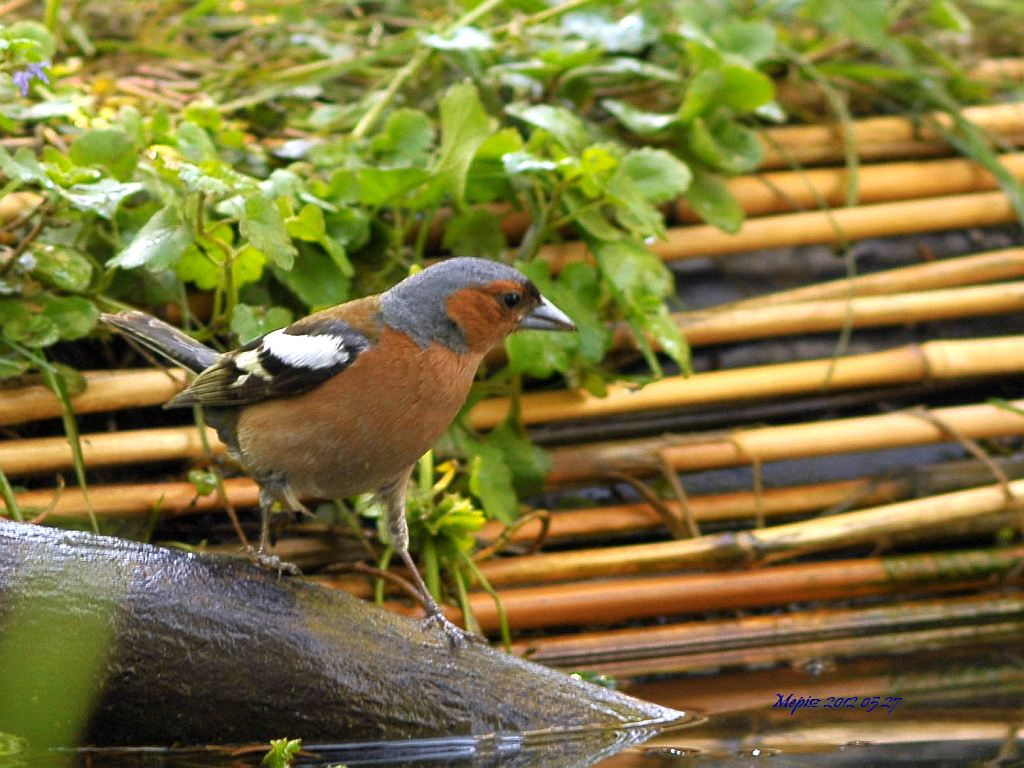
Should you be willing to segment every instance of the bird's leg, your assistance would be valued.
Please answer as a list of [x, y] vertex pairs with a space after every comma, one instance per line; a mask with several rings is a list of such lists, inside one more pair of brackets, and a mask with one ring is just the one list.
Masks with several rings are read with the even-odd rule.
[[[271, 570], [276, 570], [279, 575], [286, 572], [290, 575], [300, 575], [302, 571], [295, 565], [267, 552], [270, 545], [270, 523], [273, 512], [273, 505], [279, 494], [272, 488], [260, 483], [259, 499], [260, 515], [260, 531], [258, 545], [255, 551], [251, 546], [247, 547], [246, 555], [248, 559], [256, 565]], [[291, 494], [290, 488], [286, 493]]]
[[408, 549], [409, 541], [408, 525], [405, 510], [406, 491], [409, 477], [410, 472], [403, 473], [398, 479], [378, 490], [378, 497], [386, 505], [389, 543], [400, 557], [412, 576], [419, 593], [419, 597], [427, 614], [423, 624], [428, 627], [438, 626], [453, 647], [460, 647], [465, 645], [467, 641], [486, 642], [481, 636], [458, 627], [446, 617], [428, 589]]

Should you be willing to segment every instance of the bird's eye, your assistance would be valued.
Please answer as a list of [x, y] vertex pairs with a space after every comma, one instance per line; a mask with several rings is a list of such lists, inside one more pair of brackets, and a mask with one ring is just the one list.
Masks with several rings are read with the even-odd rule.
[[522, 295], [518, 292], [506, 292], [501, 297], [502, 301], [507, 308], [512, 309], [518, 306], [522, 300]]

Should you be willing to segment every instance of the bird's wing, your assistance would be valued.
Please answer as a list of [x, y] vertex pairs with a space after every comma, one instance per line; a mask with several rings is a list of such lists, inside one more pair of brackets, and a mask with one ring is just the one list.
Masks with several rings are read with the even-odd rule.
[[350, 366], [371, 343], [370, 337], [344, 320], [323, 313], [298, 321], [285, 328], [274, 331], [222, 356], [218, 362], [201, 372], [188, 387], [167, 403], [166, 407], [183, 407], [197, 404], [216, 407], [245, 405], [272, 398], [296, 395], [309, 390]]

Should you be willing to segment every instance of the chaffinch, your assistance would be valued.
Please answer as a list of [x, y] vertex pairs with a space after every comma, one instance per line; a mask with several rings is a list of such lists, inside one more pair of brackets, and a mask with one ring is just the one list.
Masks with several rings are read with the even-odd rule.
[[465, 402], [481, 359], [491, 348], [517, 329], [574, 330], [572, 320], [542, 296], [533, 283], [508, 265], [476, 258], [451, 258], [412, 275], [382, 294], [357, 299], [313, 314], [222, 355], [166, 323], [139, 311], [103, 315], [103, 320], [144, 345], [198, 374], [193, 381], [164, 407], [203, 406], [205, 418], [260, 488], [261, 531], [254, 561], [273, 568], [293, 568], [267, 553], [270, 515], [275, 501], [290, 510], [304, 509], [298, 498], [338, 498], [373, 491], [385, 507], [390, 543], [413, 575], [429, 621], [438, 623], [454, 641], [462, 637], [462, 630], [448, 621], [428, 591], [408, 551], [408, 529], [405, 514], [406, 485], [417, 460], [437, 441]]

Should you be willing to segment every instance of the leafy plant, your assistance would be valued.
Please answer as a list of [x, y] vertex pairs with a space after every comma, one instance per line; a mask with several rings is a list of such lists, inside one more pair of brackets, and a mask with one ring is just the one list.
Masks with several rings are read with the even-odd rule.
[[[506, 645], [510, 643], [509, 629], [498, 597], [472, 558], [476, 545], [476, 536], [487, 520], [485, 513], [469, 496], [457, 490], [458, 466], [454, 460], [435, 465], [433, 452], [428, 452], [420, 460], [410, 491], [407, 505], [411, 548], [421, 554], [424, 581], [436, 600], [443, 599], [442, 574], [448, 575], [469, 630], [478, 631], [468, 595], [468, 587], [476, 580], [495, 600], [501, 624], [501, 632]], [[376, 519], [379, 539], [386, 540], [387, 517], [374, 505], [370, 496], [363, 496], [357, 505], [358, 512]], [[387, 568], [394, 553], [390, 547], [386, 547], [380, 558], [380, 568]], [[378, 602], [383, 601], [383, 582], [378, 581], [376, 596]], [[478, 483], [473, 495], [479, 491]]]
[[283, 738], [271, 740], [269, 749], [262, 759], [260, 765], [269, 768], [290, 768], [294, 761], [295, 756], [301, 751], [302, 743], [301, 739], [294, 739]]

